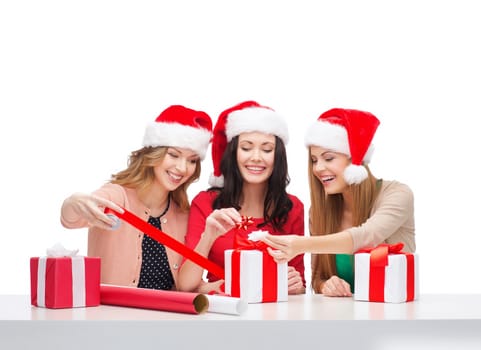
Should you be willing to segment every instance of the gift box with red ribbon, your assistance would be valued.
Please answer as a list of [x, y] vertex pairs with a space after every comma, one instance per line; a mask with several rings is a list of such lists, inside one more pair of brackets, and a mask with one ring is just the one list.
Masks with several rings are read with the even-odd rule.
[[402, 251], [403, 243], [391, 244], [382, 244], [376, 247], [363, 249], [355, 253], [354, 258], [354, 299], [364, 301], [398, 303], [416, 300], [418, 296], [419, 284], [419, 270], [418, 255], [413, 253], [406, 253]]
[[49, 257], [31, 257], [30, 262], [31, 290], [31, 304], [38, 307], [55, 308], [65, 308], [95, 306], [100, 305], [100, 258], [94, 257], [75, 256], [65, 257]]
[[276, 302], [287, 301], [288, 297], [287, 263], [277, 264], [267, 252], [267, 247], [263, 242], [257, 241], [251, 241], [237, 234], [234, 245], [235, 249], [225, 250], [225, 293], [229, 295], [243, 299], [248, 303]]

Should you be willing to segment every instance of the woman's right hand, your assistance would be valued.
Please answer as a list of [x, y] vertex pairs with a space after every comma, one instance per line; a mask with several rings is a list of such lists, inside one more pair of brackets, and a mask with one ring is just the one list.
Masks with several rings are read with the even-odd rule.
[[215, 240], [220, 236], [224, 234], [233, 228], [243, 220], [239, 212], [234, 208], [215, 209], [206, 219], [204, 234], [210, 239]]
[[333, 297], [351, 297], [352, 295], [349, 283], [342, 279], [337, 276], [331, 276], [328, 280], [324, 282], [321, 291], [323, 295]]
[[62, 211], [66, 213], [70, 210], [74, 212], [87, 221], [90, 226], [95, 226], [107, 230], [111, 230], [116, 223], [116, 221], [105, 214], [103, 209], [109, 208], [123, 214], [124, 210], [113, 202], [109, 200], [91, 194], [75, 193], [65, 200], [62, 207]]

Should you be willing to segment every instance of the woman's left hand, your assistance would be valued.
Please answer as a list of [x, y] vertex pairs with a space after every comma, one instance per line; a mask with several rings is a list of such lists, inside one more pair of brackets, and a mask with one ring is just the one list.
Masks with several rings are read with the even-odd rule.
[[278, 263], [282, 263], [287, 262], [302, 252], [300, 249], [299, 244], [301, 236], [295, 235], [276, 235], [266, 234], [261, 240], [269, 246], [267, 249], [269, 253], [274, 259]]
[[294, 267], [290, 266], [288, 266], [288, 294], [301, 294], [305, 293], [305, 289], [303, 283], [301, 275]]

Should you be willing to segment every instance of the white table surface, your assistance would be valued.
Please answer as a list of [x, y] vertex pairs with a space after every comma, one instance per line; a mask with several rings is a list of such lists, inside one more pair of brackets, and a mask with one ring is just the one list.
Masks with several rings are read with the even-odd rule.
[[397, 304], [355, 301], [351, 298], [334, 298], [308, 294], [289, 297], [288, 302], [256, 304], [249, 304], [246, 312], [239, 316], [213, 313], [209, 312], [197, 315], [101, 305], [97, 307], [66, 309], [46, 309], [31, 306], [29, 295], [0, 295], [0, 344], [7, 344], [3, 349], [55, 348], [75, 339], [68, 349], [79, 349], [94, 345], [101, 347], [116, 344], [115, 348], [133, 349], [141, 342], [177, 345], [182, 348], [243, 349], [253, 346], [256, 339], [273, 349], [275, 345], [280, 348], [332, 344], [360, 349], [401, 349], [408, 346], [412, 349], [419, 345], [440, 349], [458, 347], [462, 343], [464, 349], [481, 349], [481, 294], [450, 295], [444, 294], [421, 295], [417, 301]]

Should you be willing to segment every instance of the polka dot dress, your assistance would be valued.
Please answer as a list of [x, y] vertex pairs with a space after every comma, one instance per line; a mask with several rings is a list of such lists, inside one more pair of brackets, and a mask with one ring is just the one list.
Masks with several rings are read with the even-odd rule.
[[[142, 243], [142, 263], [138, 287], [152, 289], [171, 290], [174, 284], [174, 280], [170, 268], [165, 246], [154, 240], [150, 236], [144, 235]], [[161, 224], [160, 219], [165, 213], [158, 217], [149, 217], [148, 223], [161, 230]]]

